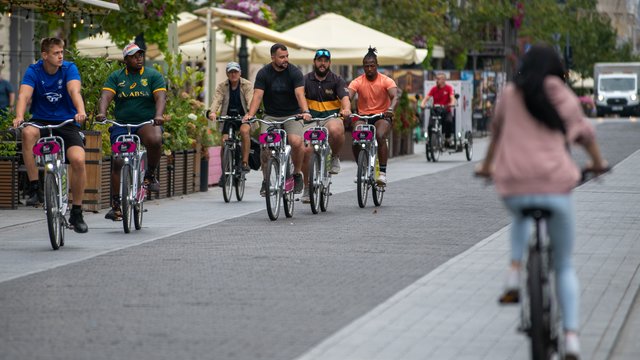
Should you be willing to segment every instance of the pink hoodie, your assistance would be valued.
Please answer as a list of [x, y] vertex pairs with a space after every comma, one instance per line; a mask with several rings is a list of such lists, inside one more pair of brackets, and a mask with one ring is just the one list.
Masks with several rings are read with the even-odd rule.
[[593, 127], [584, 116], [578, 97], [556, 76], [549, 76], [543, 81], [546, 94], [564, 122], [567, 134], [549, 129], [538, 121], [527, 111], [522, 94], [513, 83], [508, 84], [501, 93], [498, 98], [491, 126], [492, 135], [497, 137], [494, 161], [493, 177], [498, 193], [503, 196], [528, 194], [569, 193], [580, 179], [580, 172], [566, 148], [566, 143], [588, 142], [594, 139], [595, 134]]

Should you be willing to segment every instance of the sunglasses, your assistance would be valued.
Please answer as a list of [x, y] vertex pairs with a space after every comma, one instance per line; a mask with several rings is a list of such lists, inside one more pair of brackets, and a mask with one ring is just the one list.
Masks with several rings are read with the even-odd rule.
[[327, 50], [318, 50], [316, 53], [315, 57], [317, 58], [323, 56], [329, 57], [330, 59], [330, 52]]

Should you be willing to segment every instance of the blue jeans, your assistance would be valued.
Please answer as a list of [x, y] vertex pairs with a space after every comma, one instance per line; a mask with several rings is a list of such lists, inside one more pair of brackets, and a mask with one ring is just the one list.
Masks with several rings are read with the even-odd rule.
[[552, 215], [546, 224], [549, 234], [553, 251], [553, 262], [556, 279], [556, 291], [562, 315], [564, 330], [577, 331], [579, 327], [579, 286], [577, 277], [571, 259], [575, 236], [575, 223], [573, 199], [571, 194], [533, 194], [529, 195], [508, 196], [503, 199], [512, 216], [511, 241], [511, 261], [522, 261], [524, 254], [524, 250], [531, 235], [533, 220], [522, 216], [521, 210], [530, 207], [538, 207], [545, 208], [551, 211]]

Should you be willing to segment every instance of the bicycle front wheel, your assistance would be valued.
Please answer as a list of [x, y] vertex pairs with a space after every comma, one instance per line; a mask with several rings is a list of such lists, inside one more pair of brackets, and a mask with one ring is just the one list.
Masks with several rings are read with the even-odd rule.
[[367, 173], [369, 166], [369, 158], [368, 154], [366, 150], [361, 150], [358, 157], [357, 168], [357, 194], [358, 204], [360, 208], [364, 208], [366, 205], [368, 193], [370, 185], [369, 179]]
[[271, 157], [268, 162], [268, 165], [266, 173], [266, 185], [267, 189], [265, 198], [268, 216], [273, 221], [277, 220], [280, 210], [280, 202], [282, 198], [282, 184], [280, 184], [280, 167], [278, 159]]
[[552, 353], [550, 335], [550, 326], [549, 309], [545, 306], [544, 295], [544, 281], [541, 254], [537, 251], [531, 249], [529, 255], [527, 265], [527, 271], [528, 275], [527, 282], [528, 293], [530, 298], [530, 324], [529, 334], [531, 341], [531, 351], [533, 360], [549, 360]]
[[330, 194], [330, 190], [331, 180], [330, 175], [328, 175], [329, 177], [326, 186], [323, 186], [322, 190], [320, 193], [320, 209], [322, 212], [326, 212], [328, 208]]
[[322, 185], [320, 182], [321, 172], [321, 168], [320, 164], [321, 160], [319, 155], [314, 152], [311, 161], [309, 165], [309, 173], [308, 186], [307, 188], [309, 192], [311, 210], [313, 214], [317, 214], [319, 211], [320, 201], [321, 203], [320, 194], [322, 189]]
[[245, 188], [246, 176], [244, 172], [241, 172], [235, 179], [235, 180], [234, 184], [236, 197], [237, 201], [242, 201], [245, 190]]
[[[283, 201], [285, 216], [288, 218], [292, 218], [294, 211], [294, 190], [292, 189], [289, 191], [283, 191]], [[291, 179], [293, 182], [293, 173], [294, 169], [291, 157], [289, 157], [287, 163], [285, 172], [286, 176], [285, 179]]]
[[44, 182], [44, 191], [45, 199], [44, 204], [50, 240], [53, 250], [58, 250], [63, 242], [64, 230], [62, 219], [61, 219], [58, 187], [55, 174], [51, 173], [47, 173]]
[[132, 192], [132, 179], [131, 172], [132, 170], [130, 165], [125, 164], [121, 170], [121, 206], [123, 221], [123, 227], [125, 233], [130, 233], [131, 229], [132, 211], [132, 204], [130, 200]]
[[438, 161], [442, 151], [441, 136], [438, 132], [433, 132], [430, 136], [429, 143], [430, 143], [429, 147], [429, 151], [431, 159], [434, 163]]
[[233, 156], [233, 152], [231, 148], [225, 146], [223, 154], [223, 162], [222, 167], [224, 183], [223, 190], [223, 197], [225, 202], [230, 202], [232, 194], [233, 188], [233, 182], [234, 178], [233, 173], [234, 167]]

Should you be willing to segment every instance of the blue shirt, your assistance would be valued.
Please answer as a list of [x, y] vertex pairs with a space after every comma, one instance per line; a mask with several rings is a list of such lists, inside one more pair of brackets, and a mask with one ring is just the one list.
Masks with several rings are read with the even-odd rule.
[[30, 65], [25, 73], [21, 84], [30, 86], [34, 89], [30, 111], [33, 119], [43, 120], [55, 122], [60, 122], [73, 117], [78, 113], [67, 90], [67, 82], [74, 80], [81, 80], [78, 70], [75, 64], [71, 62], [65, 61], [55, 74], [51, 75], [45, 71], [42, 59], [35, 64]]

